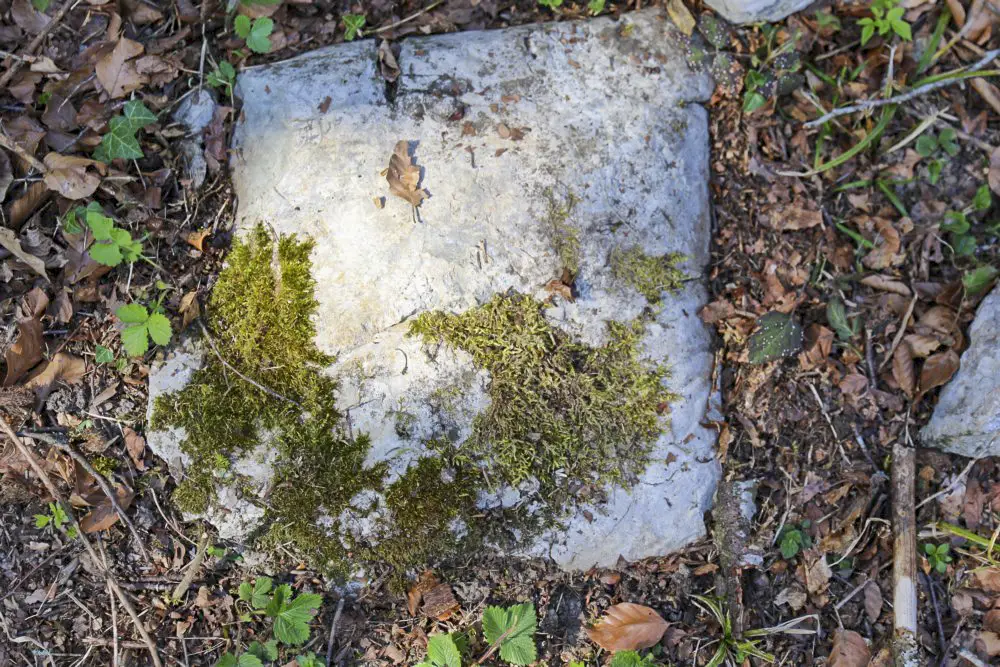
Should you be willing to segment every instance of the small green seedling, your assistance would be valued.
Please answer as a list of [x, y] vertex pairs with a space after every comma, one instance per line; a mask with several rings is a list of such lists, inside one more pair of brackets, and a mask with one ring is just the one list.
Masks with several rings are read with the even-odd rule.
[[557, 8], [563, 4], [563, 0], [538, 0], [539, 5], [546, 7], [553, 10]]
[[590, 0], [587, 6], [590, 13], [595, 16], [599, 14], [605, 10], [606, 0]]
[[627, 650], [614, 653], [608, 667], [652, 667], [655, 663], [655, 658], [651, 653], [647, 653], [644, 657], [634, 650]]
[[844, 303], [838, 298], [834, 298], [827, 304], [827, 316], [828, 322], [842, 341], [850, 341], [858, 332], [860, 328], [860, 324], [856, 318], [852, 319], [848, 317], [846, 311]]
[[416, 665], [416, 667], [462, 667], [462, 659], [464, 636], [453, 633], [431, 635], [428, 641], [427, 654], [424, 660]]
[[101, 345], [96, 345], [95, 350], [95, 362], [99, 364], [108, 364], [114, 362], [114, 354], [111, 349]]
[[81, 221], [85, 223], [94, 239], [87, 253], [94, 261], [106, 266], [117, 266], [124, 262], [133, 263], [142, 256], [142, 241], [133, 239], [127, 230], [116, 227], [112, 219], [104, 215], [103, 210], [97, 202], [92, 202], [86, 207], [78, 207], [68, 212], [64, 224], [64, 230], [70, 234], [82, 232]]
[[803, 550], [812, 546], [812, 539], [805, 531], [812, 523], [808, 520], [804, 520], [797, 529], [793, 526], [787, 526], [782, 530], [779, 541], [779, 548], [784, 559], [788, 560], [794, 557]]
[[863, 18], [858, 21], [858, 25], [862, 27], [861, 46], [866, 45], [876, 33], [880, 36], [884, 36], [892, 32], [904, 40], [912, 41], [912, 33], [910, 24], [903, 20], [904, 8], [897, 6], [900, 0], [874, 0], [870, 10], [873, 16]]
[[537, 619], [534, 605], [529, 602], [505, 608], [497, 606], [487, 607], [483, 615], [483, 629], [486, 640], [494, 648], [499, 646], [500, 657], [507, 662], [516, 665], [529, 665], [537, 660], [537, 651], [534, 638], [537, 625]]
[[363, 28], [366, 22], [365, 16], [356, 14], [345, 14], [342, 18], [345, 29], [345, 41], [353, 41], [355, 38], [364, 36]]
[[232, 96], [236, 73], [234, 67], [227, 61], [221, 61], [211, 73], [206, 78], [206, 82], [211, 86], [224, 89], [227, 96]]
[[[69, 518], [60, 504], [51, 501], [48, 505], [48, 513], [44, 514], [35, 514], [34, 517], [36, 528], [43, 529], [51, 525], [57, 531], [62, 531], [63, 527], [71, 523]], [[76, 528], [70, 525], [66, 531], [67, 536], [73, 539], [76, 537]]]
[[777, 25], [763, 24], [760, 29], [765, 39], [761, 47], [751, 53], [750, 66], [744, 80], [743, 113], [752, 113], [766, 104], [768, 94], [778, 96], [790, 83], [794, 83], [797, 71], [801, 68], [801, 62], [795, 50], [801, 35], [800, 31], [793, 31], [787, 39], [778, 45], [777, 40], [781, 33]]
[[929, 543], [924, 543], [924, 551], [931, 567], [935, 571], [942, 574], [946, 572], [948, 564], [953, 560], [950, 554], [950, 546], [946, 543], [936, 545]]
[[706, 667], [720, 667], [725, 664], [732, 664], [741, 665], [751, 656], [769, 663], [775, 662], [775, 656], [762, 650], [759, 646], [764, 635], [769, 633], [765, 630], [751, 630], [744, 632], [742, 638], [738, 638], [734, 635], [730, 615], [723, 608], [720, 602], [700, 595], [693, 595], [692, 598], [696, 605], [713, 616], [720, 626], [723, 635], [716, 652], [708, 663]]
[[172, 335], [171, 323], [161, 312], [150, 312], [140, 304], [128, 304], [119, 308], [116, 312], [117, 317], [127, 325], [121, 332], [122, 343], [126, 353], [132, 356], [143, 356], [149, 348], [150, 338], [156, 345], [167, 345]]
[[131, 100], [124, 105], [122, 115], [114, 117], [108, 123], [109, 132], [102, 136], [102, 140], [93, 153], [94, 159], [107, 163], [115, 159], [138, 159], [144, 156], [136, 135], [138, 131], [155, 122], [158, 118], [140, 100]]
[[268, 53], [271, 49], [272, 44], [269, 38], [273, 31], [274, 25], [273, 20], [267, 17], [263, 17], [252, 20], [244, 15], [238, 15], [234, 21], [234, 30], [239, 37], [245, 40], [247, 47], [252, 51], [259, 54]]
[[762, 107], [766, 104], [767, 99], [761, 91], [761, 87], [766, 83], [767, 79], [762, 73], [754, 69], [749, 69], [746, 75], [744, 83], [743, 112], [748, 114], [753, 112]]
[[[240, 619], [247, 623], [255, 616], [262, 616], [273, 620], [271, 631], [273, 637], [263, 642], [255, 640], [248, 645], [246, 651], [240, 654], [225, 653], [215, 667], [261, 667], [265, 663], [278, 661], [280, 646], [292, 647], [300, 646], [308, 641], [310, 633], [310, 625], [322, 602], [322, 596], [317, 594], [305, 594], [295, 595], [290, 585], [284, 584], [274, 587], [272, 578], [258, 577], [252, 583], [243, 581], [237, 589], [238, 597], [244, 609]], [[322, 667], [323, 663], [313, 652], [296, 655], [295, 660], [300, 667]]]
[[928, 132], [920, 136], [915, 145], [915, 149], [920, 156], [927, 160], [928, 181], [933, 185], [937, 183], [942, 172], [945, 161], [949, 158], [957, 155], [960, 149], [959, 145], [955, 140], [956, 134], [953, 128], [944, 128], [937, 136], [932, 132]]
[[815, 14], [815, 18], [818, 26], [821, 30], [825, 30], [831, 33], [839, 31], [842, 26], [839, 18], [835, 15], [829, 12], [817, 11]]
[[998, 270], [992, 265], [983, 265], [965, 272], [962, 279], [965, 290], [971, 295], [977, 295], [983, 292], [986, 288], [990, 286], [998, 274]]
[[51, 0], [32, 0], [31, 5], [38, 11], [43, 13], [47, 10], [51, 3]]

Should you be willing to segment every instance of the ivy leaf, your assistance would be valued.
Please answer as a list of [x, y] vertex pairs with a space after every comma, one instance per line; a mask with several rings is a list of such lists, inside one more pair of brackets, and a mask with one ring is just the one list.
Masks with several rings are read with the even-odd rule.
[[493, 606], [486, 609], [483, 616], [483, 627], [485, 636], [490, 644], [500, 643], [500, 656], [506, 661], [516, 665], [527, 665], [537, 660], [537, 651], [534, 640], [537, 621], [534, 605], [529, 602], [507, 608]]
[[104, 154], [110, 159], [138, 159], [144, 156], [129, 120], [122, 116], [116, 116], [109, 121], [109, 132], [102, 137], [101, 146], [104, 150]]
[[131, 100], [124, 105], [123, 112], [123, 116], [127, 122], [129, 129], [133, 134], [144, 127], [157, 121], [157, 116], [144, 105], [142, 101], [138, 100]]
[[309, 624], [316, 614], [322, 602], [322, 596], [315, 594], [303, 594], [288, 602], [275, 618], [274, 629], [274, 636], [283, 643], [291, 645], [300, 645], [309, 639]]
[[451, 634], [436, 634], [428, 640], [427, 659], [437, 667], [461, 667], [461, 657], [460, 652]]

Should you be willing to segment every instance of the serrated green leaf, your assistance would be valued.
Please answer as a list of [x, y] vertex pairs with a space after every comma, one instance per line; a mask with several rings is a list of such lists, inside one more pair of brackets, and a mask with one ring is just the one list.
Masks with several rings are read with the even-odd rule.
[[793, 354], [801, 349], [802, 341], [802, 328], [792, 315], [773, 311], [764, 315], [758, 319], [758, 329], [751, 336], [749, 340], [749, 363], [763, 363], [783, 358]]
[[643, 659], [637, 651], [631, 650], [615, 652], [610, 662], [608, 667], [644, 667], [650, 663]]
[[301, 644], [308, 640], [309, 634], [309, 624], [317, 612], [322, 602], [322, 596], [314, 594], [302, 594], [289, 601], [275, 617], [274, 630], [275, 637], [283, 643], [291, 645]]
[[255, 609], [262, 609], [266, 608], [271, 600], [271, 592], [273, 584], [273, 580], [268, 577], [259, 577], [254, 580], [254, 584], [250, 595], [247, 599]]
[[312, 652], [296, 656], [295, 660], [298, 664], [298, 667], [323, 667], [322, 661]]
[[238, 657], [237, 667], [263, 667], [263, 664], [260, 658], [250, 653], [245, 653]]
[[239, 37], [245, 39], [250, 34], [251, 26], [251, 22], [250, 18], [244, 15], [238, 15], [234, 21], [234, 30]]
[[996, 268], [990, 265], [984, 265], [963, 274], [963, 285], [968, 292], [973, 295], [979, 294], [988, 287], [997, 276], [998, 272]]
[[146, 328], [144, 324], [138, 324], [124, 328], [121, 333], [122, 344], [126, 352], [129, 356], [142, 356], [147, 352], [149, 345], [148, 337]]
[[139, 100], [131, 100], [124, 105], [123, 112], [123, 116], [127, 122], [129, 129], [133, 134], [139, 130], [157, 121], [157, 116], [150, 110]]
[[271, 49], [271, 43], [269, 36], [273, 31], [273, 20], [267, 17], [263, 17], [255, 20], [246, 39], [246, 46], [256, 53], [268, 53]]
[[69, 523], [69, 519], [62, 506], [58, 503], [49, 503], [50, 514], [51, 514], [54, 524], [57, 529], [61, 529], [63, 525]]
[[292, 597], [293, 592], [290, 586], [286, 584], [282, 584], [275, 588], [271, 598], [265, 608], [265, 614], [270, 617], [275, 618], [284, 608], [287, 601]]
[[239, 599], [245, 602], [250, 602], [252, 598], [253, 588], [249, 582], [243, 582], [238, 586], [237, 590]]
[[236, 657], [233, 654], [226, 652], [220, 659], [216, 664], [216, 667], [238, 667], [238, 662]]
[[274, 638], [264, 643], [263, 647], [265, 659], [270, 661], [274, 661], [278, 659], [278, 642]]
[[461, 667], [461, 654], [451, 634], [437, 634], [430, 637], [428, 641], [427, 658], [437, 667]]
[[88, 251], [89, 256], [97, 263], [107, 266], [117, 266], [122, 262], [123, 258], [120, 248], [112, 242], [102, 241], [97, 241], [91, 245]]
[[537, 658], [537, 651], [534, 641], [534, 635], [537, 625], [537, 620], [533, 603], [524, 603], [507, 608], [492, 606], [487, 608], [483, 616], [483, 629], [487, 640], [491, 645], [500, 640], [500, 654], [503, 659], [518, 665], [530, 664]]
[[84, 216], [87, 224], [95, 240], [102, 241], [106, 241], [111, 239], [111, 232], [114, 224], [112, 219], [103, 215], [101, 212], [93, 211], [86, 211]]
[[149, 317], [149, 313], [142, 305], [133, 303], [124, 305], [117, 309], [115, 314], [122, 322], [132, 324], [141, 324], [146, 322]]
[[114, 361], [114, 353], [108, 348], [101, 345], [96, 345], [95, 350], [95, 362], [101, 364], [106, 364]]
[[52, 517], [46, 514], [34, 514], [35, 523], [35, 527], [39, 529], [45, 528], [51, 521]]
[[146, 323], [147, 330], [152, 341], [158, 345], [164, 345], [168, 344], [172, 334], [171, 324], [167, 317], [159, 313], [152, 313]]

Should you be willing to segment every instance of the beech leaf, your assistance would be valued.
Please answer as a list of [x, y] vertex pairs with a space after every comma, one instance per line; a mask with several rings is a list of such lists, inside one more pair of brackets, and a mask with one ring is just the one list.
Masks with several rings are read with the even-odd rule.
[[921, 370], [919, 382], [920, 392], [925, 393], [931, 389], [945, 384], [952, 378], [959, 368], [960, 362], [958, 354], [950, 349], [945, 351], [936, 353], [927, 358]]
[[668, 623], [652, 608], [634, 603], [620, 603], [609, 608], [595, 626], [585, 630], [589, 638], [600, 647], [610, 651], [638, 650], [648, 648], [658, 643], [668, 627]]
[[849, 630], [838, 630], [834, 636], [833, 647], [827, 663], [828, 667], [866, 667], [871, 659], [871, 652], [865, 640], [859, 633]]
[[893, 355], [892, 360], [892, 374], [897, 383], [910, 399], [914, 396], [917, 388], [917, 379], [915, 373], [914, 363], [912, 351], [907, 343], [904, 342], [898, 346]]
[[425, 190], [418, 188], [420, 177], [420, 168], [413, 164], [413, 159], [409, 153], [409, 142], [402, 140], [396, 143], [385, 177], [390, 187], [391, 193], [407, 201], [414, 207], [418, 207], [427, 195]]
[[3, 387], [10, 387], [41, 360], [43, 347], [42, 326], [39, 320], [35, 318], [21, 319], [17, 324], [19, 335], [17, 339], [4, 355], [6, 366], [6, 375], [3, 382]]

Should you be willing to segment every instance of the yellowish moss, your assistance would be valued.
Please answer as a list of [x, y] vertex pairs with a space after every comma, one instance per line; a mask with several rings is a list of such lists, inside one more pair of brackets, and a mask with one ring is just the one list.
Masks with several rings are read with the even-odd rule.
[[547, 222], [551, 228], [553, 246], [561, 260], [564, 268], [575, 274], [579, 271], [580, 255], [580, 246], [579, 231], [572, 220], [573, 212], [579, 200], [573, 193], [569, 193], [561, 201], [550, 188], [545, 194], [548, 201]]
[[661, 413], [673, 396], [665, 387], [666, 366], [649, 367], [638, 360], [642, 324], [610, 323], [609, 343], [596, 349], [574, 341], [544, 319], [543, 304], [529, 296], [510, 294], [496, 296], [489, 303], [457, 315], [440, 312], [424, 313], [414, 320], [410, 332], [430, 342], [442, 340], [471, 354], [476, 365], [489, 371], [491, 406], [475, 420], [473, 434], [459, 449], [458, 456], [470, 465], [486, 469], [496, 479], [515, 485], [532, 478], [537, 479], [545, 497], [566, 501], [569, 486], [584, 483], [630, 485], [646, 467], [650, 450], [662, 427]]
[[616, 248], [611, 252], [610, 263], [613, 275], [618, 279], [635, 288], [652, 304], [657, 304], [661, 301], [663, 293], [676, 290], [683, 282], [686, 276], [676, 266], [686, 259], [680, 253], [673, 253], [660, 256], [652, 256], [645, 254], [637, 245], [627, 249]]

